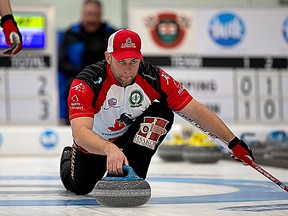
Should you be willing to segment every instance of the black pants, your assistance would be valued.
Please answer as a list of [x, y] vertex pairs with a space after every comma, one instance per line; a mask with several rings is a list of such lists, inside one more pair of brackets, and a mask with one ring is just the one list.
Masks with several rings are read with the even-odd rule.
[[[163, 140], [171, 128], [174, 120], [174, 115], [171, 109], [160, 103], [155, 102], [140, 116], [134, 121], [126, 132], [119, 138], [113, 142], [115, 144], [122, 149], [128, 160], [129, 164], [134, 170], [137, 175], [145, 179], [150, 163], [152, 157]], [[94, 188], [97, 182], [102, 179], [106, 171], [106, 156], [94, 154], [88, 154], [84, 153], [77, 148], [77, 145], [73, 144], [72, 160], [68, 160], [61, 164], [60, 173], [62, 181], [66, 189], [71, 191], [78, 195], [82, 195], [90, 193]]]

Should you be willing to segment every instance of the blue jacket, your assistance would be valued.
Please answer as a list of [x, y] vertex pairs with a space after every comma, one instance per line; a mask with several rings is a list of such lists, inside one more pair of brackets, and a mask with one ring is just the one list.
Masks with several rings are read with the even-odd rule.
[[103, 60], [105, 59], [104, 53], [107, 48], [107, 44], [109, 36], [117, 30], [108, 25], [102, 22], [102, 25], [98, 31], [94, 33], [88, 33], [82, 28], [80, 24], [76, 24], [72, 26], [64, 33], [64, 37], [59, 50], [59, 60], [58, 64], [59, 66], [59, 70], [64, 74], [66, 78], [70, 81], [77, 76], [79, 72], [87, 66], [96, 62]]

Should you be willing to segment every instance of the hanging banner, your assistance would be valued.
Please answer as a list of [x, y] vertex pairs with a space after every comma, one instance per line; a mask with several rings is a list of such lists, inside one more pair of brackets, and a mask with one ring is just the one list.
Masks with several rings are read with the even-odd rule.
[[143, 51], [144, 55], [152, 55], [173, 54], [214, 55], [212, 54], [233, 56], [242, 55], [258, 55], [262, 56], [271, 55], [288, 55], [288, 13], [287, 9], [277, 8], [180, 8], [182, 7], [172, 8], [142, 7], [130, 5], [129, 16], [129, 27], [137, 32], [141, 35], [143, 42]]

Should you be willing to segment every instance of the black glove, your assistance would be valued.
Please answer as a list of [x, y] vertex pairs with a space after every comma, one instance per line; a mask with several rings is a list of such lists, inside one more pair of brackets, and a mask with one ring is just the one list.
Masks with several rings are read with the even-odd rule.
[[253, 160], [254, 162], [254, 157], [252, 153], [252, 151], [248, 145], [242, 140], [240, 140], [236, 137], [231, 141], [229, 143], [228, 148], [231, 149], [234, 155], [231, 156], [231, 158], [233, 158], [238, 161], [243, 163], [245, 165], [250, 164]]
[[19, 30], [12, 14], [7, 14], [1, 18], [1, 27], [3, 28], [3, 32], [5, 36], [6, 42], [7, 45], [11, 47], [5, 50], [4, 49], [4, 54], [7, 55], [13, 55], [18, 53], [22, 48], [22, 36]]

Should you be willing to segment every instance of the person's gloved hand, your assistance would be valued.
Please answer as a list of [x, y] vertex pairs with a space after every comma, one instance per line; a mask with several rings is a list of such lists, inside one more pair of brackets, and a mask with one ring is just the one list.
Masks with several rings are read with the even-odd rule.
[[240, 140], [236, 137], [231, 141], [229, 143], [228, 148], [232, 150], [233, 154], [231, 157], [232, 158], [233, 158], [237, 161], [241, 162], [245, 165], [250, 164], [253, 160], [254, 162], [254, 157], [252, 151], [248, 145], [242, 140]]
[[3, 32], [5, 36], [6, 44], [11, 47], [5, 50], [4, 49], [4, 54], [7, 55], [13, 55], [18, 53], [22, 48], [22, 36], [19, 30], [12, 14], [7, 14], [1, 18], [1, 27], [3, 28]]

